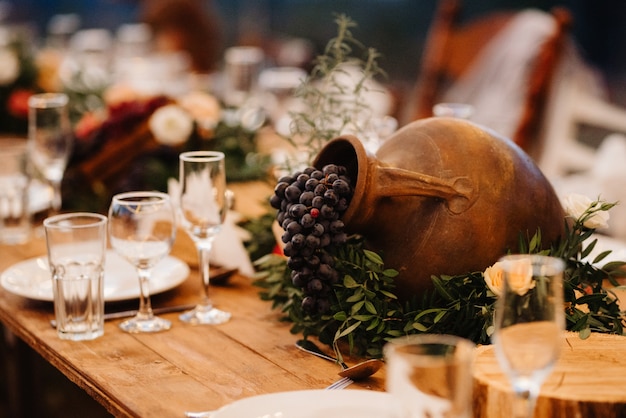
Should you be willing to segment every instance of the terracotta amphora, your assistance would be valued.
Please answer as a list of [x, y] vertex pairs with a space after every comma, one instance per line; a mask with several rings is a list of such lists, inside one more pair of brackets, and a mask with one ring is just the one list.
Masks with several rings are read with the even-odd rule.
[[369, 248], [382, 254], [387, 267], [397, 269], [400, 273], [397, 279], [397, 295], [406, 299], [433, 287], [431, 275], [455, 275], [484, 270], [508, 252], [518, 252], [520, 234], [528, 241], [539, 229], [545, 246], [557, 240], [564, 232], [564, 211], [551, 185], [528, 155], [511, 141], [486, 128], [464, 120], [449, 118], [427, 118], [410, 123], [388, 138], [374, 155], [368, 155], [360, 141], [355, 136], [342, 136], [331, 141], [320, 151], [313, 164], [319, 168], [329, 163], [345, 165], [353, 182], [354, 196], [343, 218], [347, 231], [363, 235]]

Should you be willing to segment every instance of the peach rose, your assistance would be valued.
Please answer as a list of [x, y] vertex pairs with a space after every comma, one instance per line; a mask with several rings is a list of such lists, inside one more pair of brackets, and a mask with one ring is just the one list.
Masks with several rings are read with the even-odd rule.
[[0, 67], [0, 85], [4, 85], [3, 86], [12, 84], [18, 77], [20, 73], [20, 63], [18, 57], [15, 52], [8, 48], [2, 48], [0, 51], [0, 61], [2, 64]]
[[214, 96], [201, 92], [195, 91], [185, 95], [178, 99], [178, 104], [190, 114], [196, 122], [202, 132], [200, 132], [209, 135], [218, 123], [221, 117], [221, 107], [219, 102]]
[[[518, 295], [522, 296], [535, 286], [532, 274], [532, 265], [529, 259], [523, 259], [510, 262], [509, 285]], [[501, 296], [504, 286], [504, 277], [503, 262], [497, 262], [492, 266], [487, 268], [483, 274], [485, 282], [491, 291], [497, 296]]]

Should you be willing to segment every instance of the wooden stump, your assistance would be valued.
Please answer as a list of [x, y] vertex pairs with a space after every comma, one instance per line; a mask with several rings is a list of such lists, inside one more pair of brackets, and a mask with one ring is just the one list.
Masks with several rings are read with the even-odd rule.
[[[535, 413], [535, 418], [615, 418], [626, 417], [626, 337], [593, 333], [587, 340], [581, 340], [576, 333], [565, 333], [561, 356], [555, 368], [542, 386]], [[493, 346], [481, 346], [477, 350], [474, 374], [474, 418], [511, 418], [510, 406], [512, 402], [512, 390], [496, 359]]]

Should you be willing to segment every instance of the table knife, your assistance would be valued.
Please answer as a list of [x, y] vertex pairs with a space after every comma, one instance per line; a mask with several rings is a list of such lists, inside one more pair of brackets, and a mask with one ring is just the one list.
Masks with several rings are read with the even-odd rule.
[[[153, 313], [156, 315], [170, 313], [175, 312], [179, 312], [187, 310], [194, 308], [198, 304], [186, 304], [182, 305], [179, 305], [156, 308], [153, 309]], [[128, 317], [132, 317], [136, 315], [138, 311], [136, 310], [126, 310], [128, 311], [123, 311], [107, 313], [103, 315], [105, 321], [108, 320], [124, 318]], [[50, 323], [53, 328], [56, 328], [56, 319], [51, 319]]]

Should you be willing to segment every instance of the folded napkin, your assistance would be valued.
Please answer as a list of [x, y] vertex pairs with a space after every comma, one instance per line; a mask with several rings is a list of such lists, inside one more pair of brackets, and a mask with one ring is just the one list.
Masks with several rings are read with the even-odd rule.
[[[242, 242], [250, 239], [250, 233], [237, 225], [241, 217], [237, 212], [230, 210], [227, 215], [220, 232], [215, 238], [210, 256], [210, 262], [228, 268], [237, 268], [241, 274], [251, 277], [254, 275], [254, 270], [248, 254]], [[168, 192], [176, 208], [177, 214], [180, 200], [180, 186], [177, 180], [173, 179], [168, 179]]]

